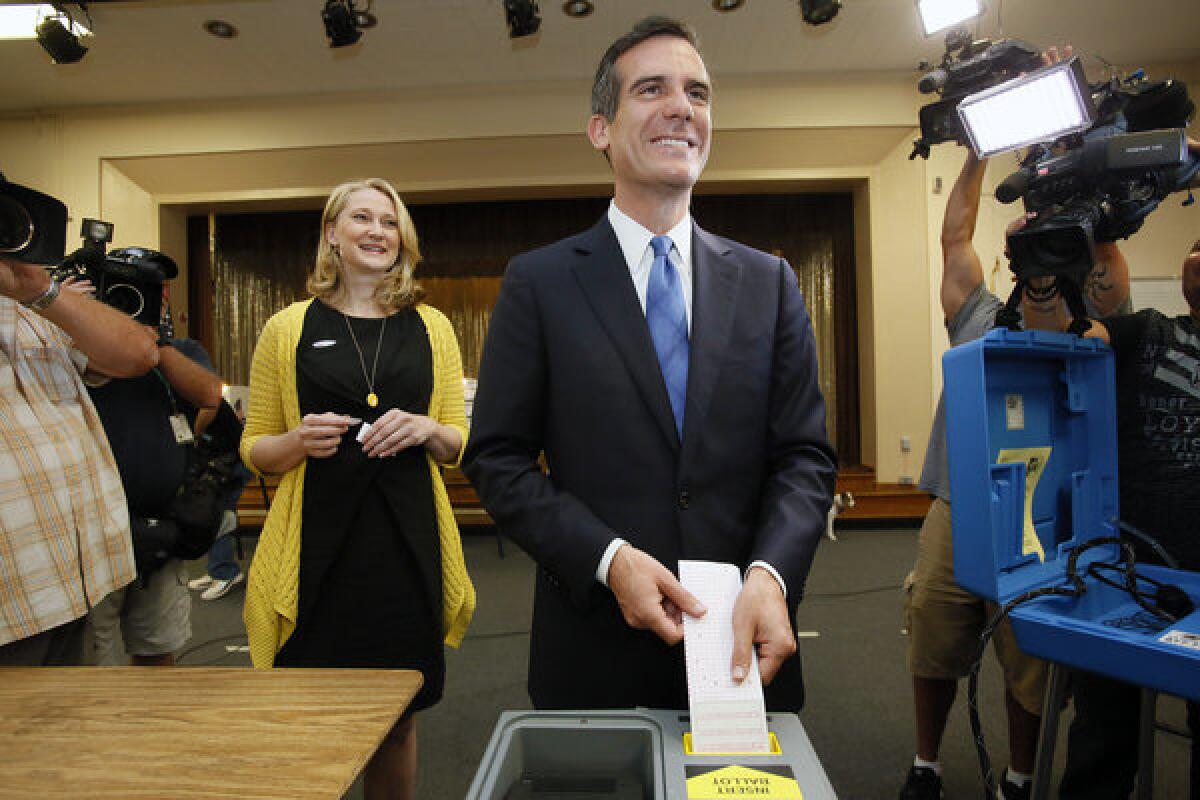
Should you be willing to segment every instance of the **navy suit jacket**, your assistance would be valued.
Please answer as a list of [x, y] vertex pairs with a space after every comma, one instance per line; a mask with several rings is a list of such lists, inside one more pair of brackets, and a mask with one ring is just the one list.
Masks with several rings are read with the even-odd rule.
[[[496, 523], [538, 562], [529, 672], [529, 694], [538, 708], [687, 707], [682, 647], [669, 648], [653, 634], [628, 628], [610, 591], [594, 579], [599, 560], [613, 537], [620, 536], [676, 572], [680, 558], [731, 562], [742, 568], [757, 559], [770, 563], [786, 581], [793, 620], [831, 501], [837, 465], [827, 438], [811, 324], [792, 268], [783, 260], [694, 228], [692, 329], [685, 417], [680, 441], [648, 327], [615, 234], [606, 217], [588, 231], [515, 258], [509, 265], [488, 327], [464, 468]], [[788, 660], [768, 692], [769, 707], [798, 710], [804, 701], [799, 654]], [[544, 453], [548, 472], [539, 469], [538, 454]]]

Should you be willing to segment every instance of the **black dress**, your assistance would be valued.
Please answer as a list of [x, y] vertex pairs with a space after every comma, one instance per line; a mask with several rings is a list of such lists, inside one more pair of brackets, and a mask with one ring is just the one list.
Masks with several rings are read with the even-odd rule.
[[[367, 458], [357, 440], [358, 426], [351, 426], [333, 457], [308, 459], [304, 485], [297, 628], [276, 657], [277, 667], [411, 668], [423, 672], [424, 682], [409, 711], [427, 708], [441, 699], [444, 677], [441, 558], [432, 483], [423, 447], [408, 448], [389, 458]], [[335, 412], [372, 422], [392, 407], [417, 414], [427, 414], [432, 388], [432, 354], [424, 324], [416, 310], [400, 312], [384, 320], [348, 317], [317, 299], [306, 313], [297, 353], [297, 384], [301, 414]], [[384, 331], [375, 380], [378, 407], [367, 406], [368, 385], [346, 323], [352, 326], [369, 373], [382, 327]]]

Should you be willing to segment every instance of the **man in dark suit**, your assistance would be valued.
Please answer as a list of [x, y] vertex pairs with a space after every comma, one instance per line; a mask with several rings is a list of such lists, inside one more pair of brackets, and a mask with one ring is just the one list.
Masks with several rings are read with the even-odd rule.
[[[831, 500], [836, 467], [826, 434], [811, 325], [793, 272], [785, 261], [704, 232], [690, 220], [689, 199], [709, 153], [711, 84], [690, 29], [673, 20], [651, 17], [610, 46], [595, 76], [588, 136], [614, 169], [614, 199], [605, 218], [583, 233], [518, 257], [510, 263], [490, 322], [464, 467], [499, 527], [538, 561], [528, 689], [538, 708], [687, 707], [681, 614], [705, 611], [674, 577], [680, 558], [730, 562], [747, 571], [734, 613], [733, 680], [744, 679], [756, 647], [769, 707], [796, 710], [804, 703], [793, 619]], [[548, 474], [538, 467], [543, 452]]]

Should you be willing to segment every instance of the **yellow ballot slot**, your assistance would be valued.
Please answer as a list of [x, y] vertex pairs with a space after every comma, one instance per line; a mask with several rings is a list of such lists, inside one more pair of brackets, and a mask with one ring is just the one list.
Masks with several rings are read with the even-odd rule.
[[790, 766], [752, 766], [732, 764], [721, 766], [685, 766], [687, 800], [727, 800], [739, 798], [766, 798], [770, 800], [803, 800], [803, 796]]
[[1045, 554], [1033, 522], [1033, 500], [1036, 487], [1050, 457], [1052, 446], [1003, 449], [997, 454], [997, 463], [1024, 463], [1026, 467], [1026, 482], [1024, 498], [1024, 516], [1022, 546], [1022, 554], [1036, 554], [1040, 562], [1045, 562]]

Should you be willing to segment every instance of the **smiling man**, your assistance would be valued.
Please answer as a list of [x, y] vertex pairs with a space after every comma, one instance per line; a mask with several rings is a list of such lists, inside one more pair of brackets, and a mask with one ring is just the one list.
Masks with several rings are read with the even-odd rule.
[[733, 562], [746, 572], [733, 620], [736, 645], [730, 669], [735, 682], [744, 679], [756, 648], [770, 708], [797, 711], [804, 701], [793, 619], [831, 501], [836, 466], [826, 434], [811, 325], [793, 271], [785, 261], [705, 232], [689, 216], [690, 197], [709, 156], [713, 86], [689, 28], [673, 20], [651, 16], [608, 48], [595, 75], [587, 136], [613, 167], [614, 197], [606, 215], [590, 230], [512, 260], [490, 321], [464, 466], [497, 524], [538, 561], [529, 673], [530, 696], [538, 708], [687, 707], [681, 614], [705, 612], [676, 579], [679, 559]]

